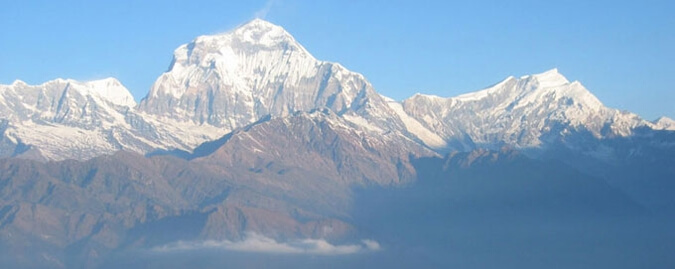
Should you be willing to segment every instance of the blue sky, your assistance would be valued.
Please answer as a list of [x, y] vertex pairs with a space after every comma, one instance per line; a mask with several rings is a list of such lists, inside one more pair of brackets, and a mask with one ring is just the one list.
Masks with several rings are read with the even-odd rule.
[[279, 0], [275, 1], [4, 1], [0, 10], [0, 84], [9, 84], [18, 78], [34, 85], [57, 77], [87, 80], [113, 76], [121, 80], [139, 100], [145, 95], [156, 78], [167, 69], [174, 49], [200, 35], [224, 32], [257, 16], [284, 27], [318, 59], [340, 62], [349, 69], [364, 74], [380, 93], [400, 100], [417, 92], [449, 96], [482, 89], [511, 75], [518, 76], [541, 72], [556, 67], [571, 80], [579, 80], [608, 106], [633, 111], [650, 120], [662, 115], [675, 118], [675, 30], [674, 1], [333, 1]]

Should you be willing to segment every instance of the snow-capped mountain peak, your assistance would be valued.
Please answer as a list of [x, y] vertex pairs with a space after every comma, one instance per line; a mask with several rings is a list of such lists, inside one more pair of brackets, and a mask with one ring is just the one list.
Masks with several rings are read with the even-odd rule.
[[238, 37], [240, 41], [255, 45], [273, 47], [282, 44], [287, 44], [299, 46], [291, 34], [289, 33], [282, 27], [261, 19], [255, 19], [235, 29], [232, 34]]
[[376, 93], [362, 75], [350, 71], [336, 63], [317, 60], [281, 27], [259, 19], [255, 19], [227, 33], [199, 37], [192, 42], [181, 46], [174, 52], [174, 60], [169, 70], [156, 81], [147, 97], [142, 100], [139, 109], [147, 113], [186, 122], [216, 126], [227, 131], [250, 124], [267, 115], [281, 116], [298, 111], [305, 111], [325, 107], [344, 114], [349, 110], [368, 110], [382, 117], [395, 115], [380, 96]]
[[23, 85], [27, 85], [27, 83], [21, 80], [18, 79], [14, 81], [13, 82], [12, 84], [9, 85], [14, 86]]
[[542, 73], [522, 77], [522, 79], [528, 79], [528, 78], [536, 80], [540, 88], [547, 88], [565, 85], [570, 83], [568, 79], [559, 72], [557, 68], [552, 69]]
[[296, 83], [304, 77], [310, 76], [316, 73], [318, 62], [287, 32], [283, 28], [260, 19], [255, 19], [231, 31], [222, 34], [201, 36], [189, 43], [181, 46], [175, 50], [173, 60], [168, 71], [158, 79], [148, 95], [148, 99], [155, 98], [165, 95], [180, 99], [184, 94], [191, 94], [211, 90], [223, 91], [227, 89], [213, 89], [212, 85], [203, 85], [216, 81], [226, 84], [228, 89], [237, 91], [241, 90], [250, 91], [255, 85], [272, 80], [289, 79]]
[[54, 160], [67, 159], [85, 159], [112, 152], [122, 148], [138, 151], [142, 146], [144, 150], [156, 146], [150, 142], [139, 142], [143, 138], [136, 138], [125, 118], [127, 112], [132, 111], [136, 104], [131, 94], [117, 79], [109, 78], [84, 82], [71, 79], [58, 78], [38, 85], [30, 85], [18, 80], [10, 85], [0, 85], [0, 112], [2, 124], [0, 128], [0, 140], [4, 147], [12, 150], [0, 152], [0, 156], [13, 156], [24, 151], [15, 149], [33, 149], [28, 155], [32, 158]]
[[128, 90], [120, 81], [115, 78], [110, 77], [104, 79], [80, 82], [72, 80], [68, 80], [68, 83], [78, 85], [80, 89], [87, 93], [97, 95], [108, 101], [112, 102], [113, 104], [130, 107], [136, 106], [136, 102], [131, 94]]
[[184, 45], [189, 49], [198, 45], [202, 45], [201, 49], [206, 49], [212, 51], [218, 51], [225, 47], [246, 47], [249, 53], [256, 50], [275, 50], [279, 49], [288, 50], [294, 50], [309, 55], [309, 52], [296, 41], [295, 38], [282, 27], [261, 19], [254, 19], [230, 31], [213, 35], [203, 35], [196, 38], [192, 43]]
[[656, 129], [671, 130], [675, 130], [675, 120], [672, 119], [664, 116], [659, 118], [653, 122], [655, 126]]
[[24, 96], [39, 92], [53, 92], [58, 95], [68, 91], [75, 91], [82, 96], [87, 96], [116, 105], [130, 107], [136, 106], [136, 102], [129, 91], [120, 81], [115, 78], [110, 77], [104, 79], [88, 81], [83, 82], [71, 79], [65, 79], [59, 78], [45, 82], [39, 85], [30, 85], [18, 79], [9, 85], [1, 85], [3, 95], [10, 94], [20, 96]]
[[416, 95], [402, 102], [404, 110], [424, 126], [443, 137], [451, 147], [467, 150], [484, 146], [497, 148], [504, 144], [524, 148], [540, 147], [549, 140], [555, 140], [571, 132], [582, 130], [589, 132], [598, 138], [630, 135], [633, 128], [652, 124], [631, 113], [625, 113], [606, 107], [578, 81], [571, 82], [555, 69], [538, 74], [519, 77], [509, 77], [493, 86], [480, 91], [464, 94], [456, 97], [444, 98], [422, 95]]

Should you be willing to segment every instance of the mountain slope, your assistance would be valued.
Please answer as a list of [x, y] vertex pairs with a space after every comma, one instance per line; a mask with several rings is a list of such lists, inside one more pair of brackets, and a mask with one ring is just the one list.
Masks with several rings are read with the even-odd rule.
[[416, 172], [410, 162], [412, 158], [436, 155], [413, 141], [396, 141], [402, 137], [394, 133], [377, 137], [356, 129], [328, 109], [309, 113], [298, 112], [288, 117], [269, 118], [226, 135], [219, 143], [206, 143], [199, 152], [205, 153], [189, 160], [168, 156], [144, 157], [134, 153], [120, 152], [110, 156], [97, 157], [84, 162], [70, 160], [44, 163], [13, 158], [0, 160], [0, 236], [0, 249], [13, 248], [6, 253], [14, 258], [0, 256], [0, 261], [7, 259], [33, 265], [60, 264], [66, 266], [100, 262], [99, 256], [107, 256], [111, 251], [155, 247], [181, 240], [241, 240], [251, 232], [277, 239], [312, 238], [332, 240], [350, 238], [356, 231], [349, 221], [349, 211], [353, 205], [351, 188], [355, 186], [395, 186], [413, 182]]
[[10, 148], [2, 151], [2, 156], [22, 156], [27, 158], [53, 160], [70, 159], [86, 159], [124, 149], [141, 152], [157, 147], [157, 144], [147, 140], [138, 134], [126, 121], [126, 115], [136, 104], [128, 90], [117, 79], [110, 78], [101, 80], [86, 82], [58, 79], [38, 85], [28, 85], [20, 81], [7, 85], [0, 85], [0, 113], [3, 122], [2, 139]]
[[284, 116], [299, 111], [306, 111], [326, 107], [340, 114], [350, 115], [351, 119], [358, 122], [362, 118], [375, 125], [374, 129], [401, 127], [401, 122], [362, 75], [346, 70], [342, 65], [317, 60], [288, 33], [282, 28], [265, 21], [257, 19], [224, 34], [200, 37], [176, 50], [169, 70], [158, 78], [148, 95], [140, 102], [139, 109], [149, 114], [156, 115], [166, 120], [173, 119], [180, 121], [217, 126], [223, 130], [230, 130], [250, 124], [267, 115]]
[[555, 69], [543, 73], [519, 78], [511, 77], [487, 89], [450, 98], [445, 98], [418, 94], [402, 102], [404, 110], [426, 127], [445, 139], [452, 148], [463, 150], [486, 147], [495, 149], [505, 145], [521, 148], [540, 148], [557, 141], [566, 141], [572, 144], [584, 141], [567, 141], [569, 134], [577, 132], [589, 132], [594, 138], [608, 138], [620, 136], [629, 136], [635, 128], [643, 126], [654, 128], [655, 125], [629, 112], [623, 112], [606, 107], [578, 81], [570, 82]]
[[367, 189], [360, 192], [356, 199], [359, 206], [353, 213], [356, 225], [361, 231], [367, 231], [387, 248], [388, 256], [381, 257], [374, 267], [387, 262], [393, 267], [416, 268], [421, 267], [442, 268], [635, 268], [647, 263], [656, 268], [669, 268], [675, 261], [670, 254], [675, 247], [672, 218], [658, 218], [650, 214], [649, 210], [618, 189], [613, 187], [602, 179], [590, 176], [558, 161], [532, 159], [517, 151], [503, 149], [499, 151], [479, 150], [468, 152], [453, 152], [442, 158], [424, 158], [413, 161], [419, 178], [416, 184], [397, 189]]

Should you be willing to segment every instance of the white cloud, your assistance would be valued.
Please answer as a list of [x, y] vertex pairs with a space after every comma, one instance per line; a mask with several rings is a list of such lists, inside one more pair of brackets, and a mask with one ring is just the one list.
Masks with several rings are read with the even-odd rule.
[[263, 7], [255, 12], [254, 15], [255, 18], [264, 19], [268, 14], [273, 6], [277, 4], [279, 2], [276, 0], [268, 0]]
[[261, 235], [253, 233], [249, 233], [243, 241], [215, 241], [211, 240], [199, 242], [178, 242], [152, 249], [159, 252], [186, 251], [204, 249], [221, 249], [231, 251], [276, 254], [302, 254], [325, 255], [344, 255], [370, 251], [377, 251], [381, 249], [380, 244], [373, 240], [362, 240], [360, 244], [334, 245], [322, 239], [305, 239], [286, 242], [278, 242], [271, 238]]
[[373, 240], [365, 239], [366, 240], [362, 240], [362, 242], [367, 249], [370, 250], [376, 251], [381, 249], [381, 247], [379, 243]]

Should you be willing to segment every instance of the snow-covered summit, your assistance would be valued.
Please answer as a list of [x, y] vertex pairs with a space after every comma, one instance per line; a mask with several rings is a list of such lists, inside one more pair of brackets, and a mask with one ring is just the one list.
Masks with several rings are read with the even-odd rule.
[[653, 122], [655, 126], [656, 129], [671, 130], [675, 130], [675, 120], [672, 119], [664, 116], [659, 118]]
[[120, 81], [115, 78], [110, 77], [104, 79], [88, 81], [81, 81], [70, 79], [65, 79], [59, 78], [42, 83], [38, 85], [30, 85], [23, 81], [17, 80], [9, 85], [0, 85], [0, 89], [4, 92], [11, 91], [18, 95], [23, 95], [34, 90], [39, 89], [43, 91], [76, 91], [81, 95], [99, 99], [117, 105], [129, 107], [133, 107], [137, 104], [129, 91]]
[[568, 79], [563, 75], [559, 71], [557, 68], [553, 68], [553, 69], [537, 74], [521, 77], [521, 79], [531, 79], [536, 80], [540, 88], [547, 88], [566, 85], [570, 83]]
[[509, 77], [493, 86], [480, 91], [449, 98], [442, 98], [416, 95], [402, 102], [405, 111], [429, 129], [434, 131], [456, 148], [467, 149], [483, 146], [491, 146], [498, 147], [505, 144], [523, 148], [538, 147], [548, 140], [557, 139], [571, 132], [588, 131], [596, 137], [627, 136], [636, 126], [651, 125], [634, 114], [628, 113], [605, 107], [598, 99], [579, 82], [569, 82], [556, 68], [543, 73], [519, 77]]
[[137, 105], [137, 104], [132, 95], [129, 91], [119, 80], [115, 78], [110, 77], [105, 79], [89, 81], [83, 83], [90, 92], [94, 92], [109, 101], [115, 104], [129, 107], [133, 107]]
[[129, 107], [137, 106], [134, 98], [129, 91], [120, 81], [115, 78], [110, 77], [103, 79], [82, 82], [70, 79], [66, 80], [59, 79], [56, 83], [64, 83], [86, 95], [94, 95], [102, 98], [114, 104]]
[[296, 42], [293, 36], [280, 26], [276, 25], [264, 20], [256, 18], [242, 25], [231, 32], [231, 34], [238, 37], [240, 41], [259, 46], [263, 46], [272, 47], [282, 45], [291, 45], [300, 48], [306, 52], [299, 43]]
[[383, 116], [395, 115], [363, 76], [348, 70], [339, 64], [317, 60], [308, 52], [283, 28], [260, 19], [255, 19], [229, 32], [217, 35], [201, 36], [190, 43], [180, 46], [174, 53], [174, 59], [169, 70], [158, 78], [147, 97], [142, 100], [139, 108], [146, 113], [185, 122], [210, 125], [229, 130], [252, 123], [267, 115], [280, 116], [299, 111], [309, 111], [316, 108], [327, 107], [339, 113], [377, 107], [370, 110]]
[[158, 145], [151, 142], [142, 142], [143, 138], [138, 138], [136, 133], [126, 120], [126, 116], [133, 110], [136, 104], [131, 94], [117, 79], [111, 78], [84, 82], [71, 79], [63, 79], [59, 78], [36, 85], [30, 85], [22, 81], [16, 81], [10, 85], [0, 85], [0, 140], [5, 149], [14, 149], [0, 152], [0, 156], [13, 156], [23, 152], [16, 149], [33, 149], [28, 155], [38, 159], [43, 158], [51, 160], [70, 159], [85, 159], [112, 152], [123, 148], [128, 150], [137, 151], [147, 150]]
[[[190, 43], [182, 45], [174, 51], [173, 60], [167, 72], [159, 78], [148, 94], [148, 98], [155, 98], [161, 95], [169, 95], [178, 99], [186, 93], [186, 88], [190, 88], [190, 84], [194, 85], [212, 79], [222, 80], [234, 88], [242, 88], [248, 86], [246, 79], [255, 79], [257, 75], [267, 74], [273, 78], [279, 76], [290, 76], [297, 79], [316, 71], [316, 60], [287, 32], [281, 27], [260, 19], [255, 19], [231, 31], [219, 34], [199, 36]], [[284, 68], [262, 69], [271, 66], [276, 62], [296, 66], [300, 65], [305, 68], [294, 68], [296, 72], [289, 74]], [[168, 82], [175, 85], [166, 85]]]

